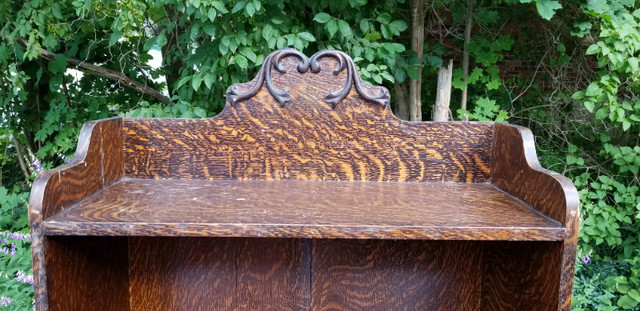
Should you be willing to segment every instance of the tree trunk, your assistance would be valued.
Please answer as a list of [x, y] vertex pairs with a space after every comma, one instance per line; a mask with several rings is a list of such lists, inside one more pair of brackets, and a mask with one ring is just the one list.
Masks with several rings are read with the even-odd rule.
[[410, 120], [409, 111], [408, 98], [408, 94], [407, 81], [405, 80], [402, 84], [395, 82], [395, 114], [397, 118], [404, 120]]
[[447, 67], [441, 67], [438, 74], [437, 86], [436, 103], [433, 115], [433, 121], [447, 121], [448, 118], [450, 99], [452, 80], [452, 60], [449, 60], [449, 63]]
[[26, 165], [25, 161], [24, 163], [24, 158], [21, 146], [19, 141], [15, 135], [13, 135], [12, 140], [13, 143], [16, 150], [16, 152], [19, 164], [21, 168], [26, 179], [30, 178], [31, 173]]
[[[426, 12], [425, 5], [425, 0], [414, 0], [412, 7], [412, 31], [411, 48], [415, 51], [417, 56], [420, 60], [422, 59], [424, 42], [424, 21]], [[409, 85], [409, 113], [411, 121], [422, 121], [421, 96], [421, 67], [417, 67], [418, 75], [418, 79], [414, 80], [410, 78]]]
[[[463, 77], [465, 84], [467, 83], [467, 79], [469, 70], [469, 55], [468, 46], [470, 42], [470, 38], [471, 34], [473, 19], [473, 0], [468, 0], [467, 10], [466, 15], [466, 20], [464, 36], [464, 45], [462, 65]], [[466, 110], [467, 106], [467, 90], [468, 88], [466, 84], [462, 92], [461, 101], [461, 108]]]
[[[171, 57], [171, 49], [174, 48], [179, 49], [178, 36], [183, 33], [184, 29], [177, 24], [177, 21], [172, 30], [169, 26], [166, 31], [167, 43], [161, 49], [163, 68], [165, 72], [168, 93], [171, 95], [178, 95], [174, 87], [181, 76], [179, 71], [185, 67], [181, 57], [176, 53]], [[166, 12], [175, 12], [172, 5], [166, 5], [164, 8]]]

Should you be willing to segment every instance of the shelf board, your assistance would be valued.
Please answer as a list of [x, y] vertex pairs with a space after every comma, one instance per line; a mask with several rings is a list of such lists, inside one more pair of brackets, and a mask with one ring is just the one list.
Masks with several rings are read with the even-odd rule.
[[565, 237], [565, 229], [561, 224], [541, 214], [521, 201], [489, 184], [480, 183], [373, 182], [353, 181], [240, 180], [178, 180], [156, 179], [124, 179], [47, 219], [43, 224], [45, 235], [156, 236], [258, 237], [324, 238], [398, 239], [471, 240], [559, 241]]

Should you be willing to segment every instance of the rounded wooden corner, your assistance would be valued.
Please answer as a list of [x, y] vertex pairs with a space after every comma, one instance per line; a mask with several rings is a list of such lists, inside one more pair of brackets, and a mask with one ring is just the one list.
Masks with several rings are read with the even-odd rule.
[[54, 178], [59, 177], [60, 172], [71, 168], [84, 162], [87, 156], [88, 151], [92, 141], [92, 136], [96, 125], [100, 121], [89, 121], [84, 124], [80, 132], [76, 149], [76, 151], [72, 159], [66, 164], [62, 166], [45, 171], [38, 176], [36, 178], [32, 185], [31, 190], [29, 204], [29, 218], [31, 223], [42, 221], [42, 213], [43, 203], [48, 185], [52, 184]]
[[[84, 123], [79, 135], [76, 151], [72, 159], [66, 164], [56, 168], [46, 171], [38, 176], [32, 184], [29, 202], [29, 218], [31, 223], [44, 221], [43, 216], [44, 201], [47, 196], [48, 191], [53, 190], [49, 188], [59, 185], [60, 181], [60, 175], [66, 171], [71, 170], [85, 163], [90, 155], [90, 150], [101, 150], [102, 138], [102, 128], [97, 125], [102, 123], [117, 120], [122, 120], [121, 116], [113, 118], [91, 121]], [[104, 173], [101, 170], [100, 174]]]
[[[535, 147], [535, 138], [530, 129], [522, 126], [496, 122], [494, 126], [494, 141], [491, 180], [497, 182], [501, 188], [507, 188], [516, 189], [518, 182], [533, 181], [539, 183], [539, 187], [543, 187], [545, 183], [554, 183], [561, 191], [564, 208], [563, 219], [557, 219], [567, 226], [574, 227], [579, 217], [578, 211], [579, 207], [579, 196], [575, 185], [566, 177], [556, 172], [546, 169], [540, 164]], [[529, 196], [528, 192], [534, 191], [536, 187], [525, 187], [519, 190], [526, 197], [536, 197]], [[507, 169], [498, 167], [503, 165], [508, 165]], [[536, 204], [527, 203], [537, 208]], [[552, 185], [545, 185], [553, 189]], [[508, 174], [512, 176], [499, 176]]]

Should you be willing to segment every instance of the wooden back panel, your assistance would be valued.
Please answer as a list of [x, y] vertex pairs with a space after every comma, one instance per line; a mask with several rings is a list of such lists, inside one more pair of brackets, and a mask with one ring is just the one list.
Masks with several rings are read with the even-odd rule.
[[310, 59], [295, 50], [278, 50], [267, 57], [258, 75], [252, 82], [231, 86], [228, 91], [226, 108], [217, 116], [209, 119], [124, 119], [124, 150], [125, 176], [137, 178], [242, 179], [294, 179], [341, 180], [488, 182], [490, 173], [493, 123], [423, 123], [402, 121], [394, 117], [389, 107], [389, 92], [381, 87], [371, 87], [362, 82], [351, 59], [344, 53], [336, 51], [321, 51]]

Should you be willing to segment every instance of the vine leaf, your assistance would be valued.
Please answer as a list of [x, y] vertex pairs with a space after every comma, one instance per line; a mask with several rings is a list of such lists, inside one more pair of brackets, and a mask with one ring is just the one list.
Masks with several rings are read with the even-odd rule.
[[555, 11], [561, 8], [562, 8], [562, 6], [558, 1], [554, 0], [535, 0], [537, 9], [541, 17], [547, 20], [549, 20], [555, 15]]

